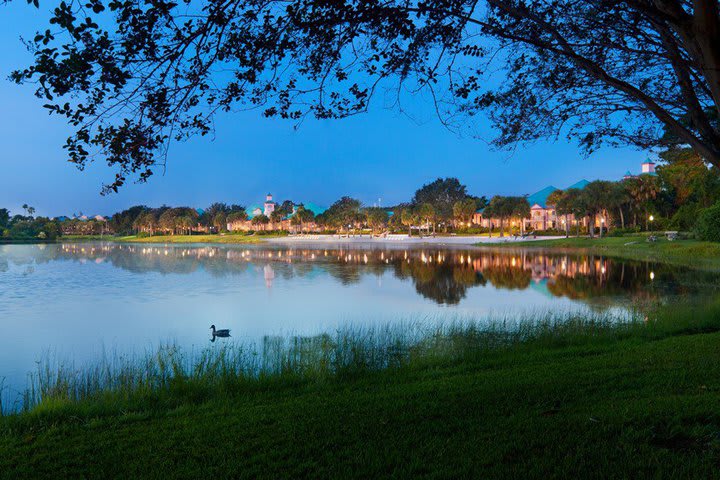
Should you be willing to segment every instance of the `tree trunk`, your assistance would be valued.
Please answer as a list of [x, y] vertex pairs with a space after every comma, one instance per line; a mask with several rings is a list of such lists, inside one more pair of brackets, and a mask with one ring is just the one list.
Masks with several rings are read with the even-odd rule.
[[500, 221], [500, 238], [503, 238], [504, 236], [504, 220], [501, 216]]
[[619, 214], [621, 221], [621, 227], [624, 231], [625, 227], [624, 214], [621, 206], [617, 209], [619, 210]]
[[569, 222], [569, 218], [568, 214], [565, 214], [565, 228], [566, 238], [570, 237], [569, 236], [569, 229], [570, 227]]
[[595, 234], [595, 216], [593, 213], [593, 215], [586, 217], [588, 218], [588, 222], [589, 234], [590, 238], [594, 238]]

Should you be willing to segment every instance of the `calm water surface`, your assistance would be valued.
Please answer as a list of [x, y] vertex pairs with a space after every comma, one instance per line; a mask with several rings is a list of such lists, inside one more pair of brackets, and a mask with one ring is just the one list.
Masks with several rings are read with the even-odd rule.
[[455, 318], [521, 317], [536, 312], [598, 311], [623, 312], [657, 302], [674, 302], [680, 297], [703, 299], [718, 294], [719, 275], [654, 263], [622, 262], [599, 256], [550, 255], [534, 251], [493, 253], [469, 248], [336, 247], [288, 245], [236, 246], [182, 246], [94, 244], [0, 245], [0, 378], [11, 391], [23, 389], [38, 360], [48, 355], [84, 362], [106, 352], [140, 352], [169, 340], [188, 348], [202, 348], [210, 344], [209, 325], [232, 329], [234, 340], [259, 340], [266, 335], [311, 335], [349, 325], [362, 326], [406, 321], [437, 322]]

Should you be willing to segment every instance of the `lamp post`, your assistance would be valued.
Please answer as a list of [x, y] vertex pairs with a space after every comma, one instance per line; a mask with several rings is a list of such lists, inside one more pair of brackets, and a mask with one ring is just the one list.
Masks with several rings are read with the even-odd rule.
[[[652, 222], [654, 221], [654, 217], [655, 216], [651, 215], [649, 217], [650, 226], [652, 226]], [[650, 230], [652, 230], [651, 228]]]

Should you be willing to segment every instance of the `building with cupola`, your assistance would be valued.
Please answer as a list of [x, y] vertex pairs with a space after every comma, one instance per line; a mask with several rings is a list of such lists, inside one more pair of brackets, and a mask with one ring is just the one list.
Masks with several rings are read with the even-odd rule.
[[[557, 215], [554, 205], [549, 205], [547, 201], [550, 195], [559, 189], [552, 184], [526, 197], [530, 206], [530, 218], [523, 219], [525, 231], [541, 231], [553, 229], [564, 230], [566, 221], [572, 226], [578, 224], [573, 215]], [[478, 209], [473, 218], [473, 223], [486, 228], [500, 228], [500, 218], [487, 218], [483, 216], [484, 209]], [[644, 175], [657, 176], [655, 169], [656, 165], [652, 160], [648, 159], [641, 164], [641, 172], [636, 175], [627, 170], [622, 179], [626, 180]], [[590, 182], [585, 178], [563, 189], [584, 189]], [[517, 219], [510, 219], [508, 227], [519, 227], [521, 221]], [[579, 219], [582, 226], [587, 227], [587, 218]], [[602, 220], [599, 216], [596, 220], [596, 226], [600, 226]]]
[[[228, 224], [226, 228], [230, 231], [244, 231], [253, 230], [260, 228], [270, 230], [292, 230], [291, 220], [300, 206], [312, 212], [314, 216], [322, 214], [327, 209], [310, 202], [293, 204], [292, 212], [286, 215], [279, 221], [271, 222], [265, 225], [253, 224], [252, 220], [260, 214], [272, 219], [271, 215], [280, 205], [273, 200], [273, 195], [268, 192], [264, 203], [260, 205], [256, 204], [248, 206], [246, 210], [247, 216], [247, 220], [236, 221]], [[314, 223], [310, 223], [301, 227], [303, 231], [314, 229], [316, 227]]]

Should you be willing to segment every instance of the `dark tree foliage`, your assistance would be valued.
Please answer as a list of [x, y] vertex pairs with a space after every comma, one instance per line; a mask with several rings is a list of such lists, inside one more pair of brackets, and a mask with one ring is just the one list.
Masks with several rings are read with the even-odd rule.
[[75, 0], [56, 4], [49, 27], [28, 43], [36, 61], [11, 75], [17, 83], [37, 82], [37, 95], [46, 99], [49, 112], [65, 117], [75, 131], [66, 144], [69, 159], [80, 168], [99, 158], [117, 170], [114, 180], [104, 187], [104, 192], [115, 191], [129, 179], [144, 181], [166, 161], [169, 142], [210, 133], [216, 113], [260, 108], [263, 114], [299, 123], [308, 116], [323, 119], [347, 117], [367, 110], [376, 92], [399, 109], [404, 94], [424, 93], [433, 100], [440, 119], [451, 128], [467, 128], [471, 117], [484, 112], [493, 120], [498, 134], [494, 142], [499, 147], [565, 135], [577, 139], [589, 153], [604, 143], [650, 147], [663, 142], [663, 128], [715, 166], [720, 166], [720, 130], [717, 119], [720, 106], [720, 19], [717, 0], [381, 0], [210, 0], [196, 1]]
[[148, 206], [140, 205], [138, 206], [134, 206], [120, 212], [116, 213], [109, 219], [108, 224], [109, 230], [117, 234], [129, 235], [135, 232], [136, 228], [135, 223], [139, 216], [148, 210]]
[[439, 178], [434, 181], [423, 186], [415, 192], [412, 203], [417, 206], [425, 204], [430, 204], [434, 208], [436, 216], [442, 220], [450, 220], [453, 216], [453, 207], [455, 203], [468, 197], [465, 185], [461, 184], [457, 178]]
[[5, 228], [8, 224], [10, 220], [10, 217], [9, 210], [5, 208], [0, 208], [0, 230]]
[[356, 199], [347, 196], [343, 196], [329, 207], [325, 212], [318, 216], [320, 222], [340, 229], [341, 230], [348, 228], [355, 225], [360, 220], [361, 216], [360, 210], [362, 205], [360, 201]]

